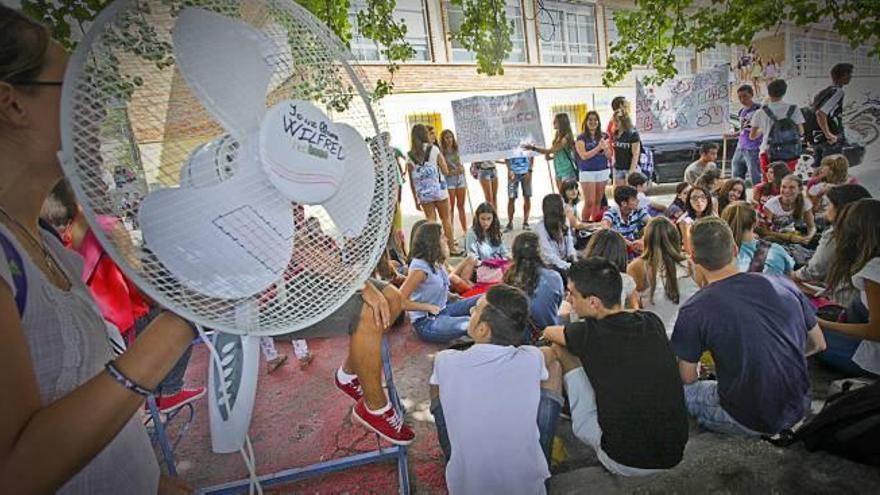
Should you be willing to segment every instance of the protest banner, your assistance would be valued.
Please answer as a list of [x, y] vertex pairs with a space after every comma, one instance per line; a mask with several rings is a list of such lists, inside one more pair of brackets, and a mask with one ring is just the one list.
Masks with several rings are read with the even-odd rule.
[[526, 152], [521, 148], [522, 144], [529, 143], [541, 147], [545, 146], [535, 89], [531, 89], [519, 93], [497, 96], [478, 96], [452, 101], [453, 116], [458, 140], [460, 157], [463, 162], [503, 159], [515, 156], [534, 155], [534, 153]]
[[643, 140], [684, 139], [696, 139], [712, 137], [719, 137], [728, 130], [729, 96], [728, 67], [720, 66], [693, 76], [681, 77], [667, 81], [660, 86], [647, 86], [638, 80], [636, 86], [636, 127]]

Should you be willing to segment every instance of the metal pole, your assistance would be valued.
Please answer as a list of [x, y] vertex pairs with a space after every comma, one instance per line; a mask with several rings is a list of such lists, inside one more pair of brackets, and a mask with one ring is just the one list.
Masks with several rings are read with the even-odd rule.
[[722, 178], [726, 176], [726, 170], [727, 156], [728, 148], [727, 144], [728, 140], [726, 137], [722, 136], [723, 141], [722, 164], [722, 175], [721, 173]]

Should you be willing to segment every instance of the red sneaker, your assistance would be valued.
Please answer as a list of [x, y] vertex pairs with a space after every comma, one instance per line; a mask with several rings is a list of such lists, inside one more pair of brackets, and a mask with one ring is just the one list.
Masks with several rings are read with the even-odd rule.
[[415, 435], [413, 431], [409, 426], [405, 424], [403, 418], [398, 415], [394, 407], [389, 407], [388, 410], [381, 414], [373, 414], [367, 409], [365, 401], [362, 399], [357, 402], [352, 411], [354, 419], [368, 429], [376, 433], [386, 440], [396, 445], [408, 445], [413, 442]]
[[353, 399], [353, 400], [358, 401], [363, 397], [363, 391], [361, 386], [357, 377], [353, 378], [353, 379], [350, 383], [346, 384], [343, 383], [339, 380], [337, 372], [334, 372], [334, 380], [336, 387], [345, 393]]
[[195, 389], [183, 389], [179, 392], [173, 395], [167, 396], [157, 396], [156, 401], [157, 407], [161, 413], [167, 414], [186, 404], [187, 404], [199, 399], [205, 395], [206, 389], [203, 387], [199, 387]]

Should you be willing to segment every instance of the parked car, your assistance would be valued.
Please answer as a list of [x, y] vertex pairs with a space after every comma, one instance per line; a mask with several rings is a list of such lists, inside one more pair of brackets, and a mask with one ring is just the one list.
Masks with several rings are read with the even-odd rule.
[[[653, 182], [659, 183], [682, 182], [684, 175], [684, 171], [689, 164], [698, 159], [700, 146], [705, 142], [715, 142], [719, 147], [718, 166], [722, 164], [723, 138], [719, 135], [698, 139], [652, 138], [643, 140], [643, 144], [654, 152], [654, 171]], [[858, 132], [851, 131], [847, 125], [846, 133], [849, 141], [843, 148], [843, 153], [850, 162], [850, 167], [857, 166], [863, 161], [866, 151], [865, 146]], [[737, 147], [737, 139], [727, 139], [726, 172], [727, 176], [731, 175], [731, 160]], [[735, 114], [731, 120], [733, 127], [738, 130], [735, 121]], [[807, 148], [806, 153], [812, 153]]]

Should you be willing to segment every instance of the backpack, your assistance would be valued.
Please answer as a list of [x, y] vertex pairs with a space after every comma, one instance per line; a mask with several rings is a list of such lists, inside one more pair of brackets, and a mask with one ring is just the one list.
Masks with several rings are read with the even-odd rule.
[[[825, 142], [825, 137], [818, 124], [817, 113], [823, 104], [835, 93], [836, 87], [832, 85], [827, 87], [818, 93], [810, 105], [801, 109], [805, 121], [804, 125], [805, 135], [811, 144], [821, 144]], [[835, 134], [839, 134], [841, 130], [842, 124], [840, 115], [829, 115], [828, 122], [829, 130]]]
[[785, 431], [778, 438], [765, 438], [776, 445], [787, 446], [802, 441], [809, 451], [821, 450], [867, 465], [880, 466], [880, 381], [873, 384], [855, 389], [848, 389], [829, 397], [821, 411], [803, 424], [795, 432]]
[[429, 203], [437, 201], [443, 200], [442, 191], [446, 188], [442, 185], [444, 181], [442, 177], [439, 167], [435, 164], [430, 163], [429, 159], [433, 148], [429, 148], [423, 162], [418, 163], [410, 153], [409, 157], [413, 163], [412, 179], [419, 202]]
[[791, 105], [785, 117], [779, 119], [766, 104], [762, 108], [766, 114], [772, 121], [767, 138], [768, 147], [767, 152], [768, 156], [771, 161], [781, 160], [786, 161], [798, 158], [803, 152], [799, 130], [797, 126], [792, 119], [792, 115], [798, 109], [796, 105]]
[[652, 150], [642, 144], [640, 147], [639, 165], [640, 171], [648, 178], [649, 184], [654, 176], [655, 164], [654, 155]]

